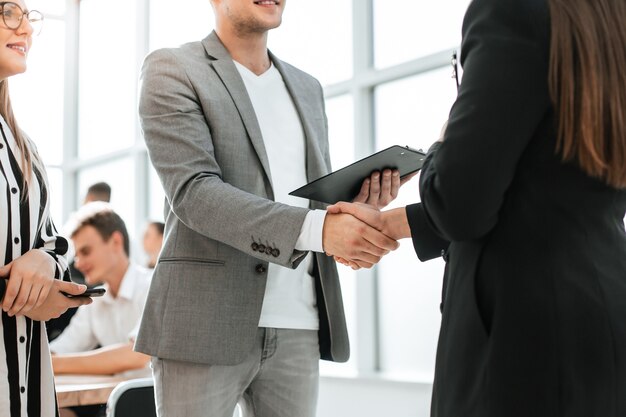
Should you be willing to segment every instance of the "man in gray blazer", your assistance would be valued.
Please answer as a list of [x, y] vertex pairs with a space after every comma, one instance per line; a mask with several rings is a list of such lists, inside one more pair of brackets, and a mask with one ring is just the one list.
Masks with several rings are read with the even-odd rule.
[[[230, 417], [241, 398], [256, 417], [315, 417], [319, 358], [342, 362], [350, 357], [338, 273], [330, 254], [352, 260], [360, 266], [370, 267], [398, 243], [348, 214], [327, 214], [322, 205], [287, 195], [289, 191], [330, 171], [329, 148], [322, 90], [316, 79], [278, 59], [267, 51], [267, 32], [280, 24], [285, 1], [211, 0], [216, 15], [216, 30], [201, 42], [190, 43], [178, 48], [155, 51], [146, 58], [142, 71], [140, 116], [147, 147], [166, 194], [164, 245], [156, 268], [136, 344], [136, 350], [152, 355], [159, 417]], [[400, 187], [397, 172], [373, 176], [358, 198], [374, 205], [385, 205]]]

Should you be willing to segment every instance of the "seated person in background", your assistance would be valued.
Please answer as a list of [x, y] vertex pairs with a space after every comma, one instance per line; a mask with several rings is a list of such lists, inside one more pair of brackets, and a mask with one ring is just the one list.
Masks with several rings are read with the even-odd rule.
[[[77, 308], [69, 309], [58, 318], [52, 319], [46, 322], [46, 329], [49, 341], [52, 341], [58, 337], [69, 324], [71, 319], [77, 310]], [[100, 201], [109, 202], [111, 195], [111, 188], [106, 182], [98, 182], [89, 187], [85, 195], [83, 205], [95, 201]], [[85, 284], [85, 279], [82, 273], [74, 266], [73, 255], [73, 249], [68, 252], [69, 269], [72, 282], [80, 284]], [[67, 225], [63, 225], [62, 234], [70, 234], [67, 230]]]
[[164, 223], [154, 221], [149, 223], [144, 233], [143, 240], [143, 248], [148, 257], [147, 268], [154, 268], [156, 265], [163, 241], [164, 227]]
[[133, 337], [142, 313], [150, 283], [151, 271], [133, 264], [129, 261], [129, 238], [124, 222], [110, 207], [107, 203], [93, 202], [82, 207], [73, 218], [71, 237], [76, 248], [75, 259], [76, 267], [85, 275], [87, 284], [103, 282], [107, 292], [102, 298], [94, 298], [92, 308], [78, 310], [69, 325], [61, 335], [49, 345], [53, 356], [53, 366], [55, 374], [112, 374], [145, 367], [149, 361], [149, 356], [132, 351]]

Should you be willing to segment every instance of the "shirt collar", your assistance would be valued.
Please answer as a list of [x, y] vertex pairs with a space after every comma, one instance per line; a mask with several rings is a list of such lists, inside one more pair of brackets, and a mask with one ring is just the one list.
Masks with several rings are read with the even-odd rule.
[[134, 295], [135, 291], [136, 272], [137, 266], [131, 262], [128, 267], [124, 276], [121, 282], [120, 287], [118, 291], [117, 297], [113, 298], [113, 297], [110, 291], [110, 287], [107, 283], [103, 286], [108, 290], [103, 298], [103, 301], [109, 302], [113, 302], [120, 299], [132, 300]]

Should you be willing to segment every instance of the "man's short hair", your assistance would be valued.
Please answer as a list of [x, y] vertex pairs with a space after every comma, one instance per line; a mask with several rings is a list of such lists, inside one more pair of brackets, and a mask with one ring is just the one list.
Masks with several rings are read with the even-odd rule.
[[86, 226], [93, 226], [104, 240], [108, 241], [113, 233], [119, 231], [123, 237], [124, 250], [127, 256], [129, 256], [129, 236], [124, 222], [120, 216], [114, 211], [108, 203], [99, 201], [84, 204], [70, 219], [68, 233], [72, 238]]
[[162, 237], [163, 233], [164, 235], [164, 230], [165, 224], [162, 222], [157, 221], [153, 221], [149, 223], [149, 224], [154, 226]]
[[105, 182], [99, 182], [90, 186], [87, 191], [87, 195], [91, 195], [93, 197], [90, 201], [99, 201], [110, 202], [111, 196], [111, 188], [109, 184]]

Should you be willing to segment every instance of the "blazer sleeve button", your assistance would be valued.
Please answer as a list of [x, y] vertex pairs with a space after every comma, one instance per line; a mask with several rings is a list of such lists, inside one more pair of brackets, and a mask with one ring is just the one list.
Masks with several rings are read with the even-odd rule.
[[255, 270], [258, 274], [262, 274], [266, 272], [267, 268], [262, 264], [258, 264], [257, 266], [256, 264]]
[[253, 242], [251, 245], [251, 247], [253, 251], [257, 251], [259, 246], [256, 242]]
[[260, 244], [259, 245], [257, 250], [262, 253], [265, 252], [266, 247], [264, 246], [266, 245]]
[[265, 248], [265, 252], [268, 256], [269, 255], [272, 253], [272, 249], [274, 249], [268, 246]]
[[273, 257], [279, 257], [280, 253], [280, 251], [278, 249], [274, 248], [271, 253]]

